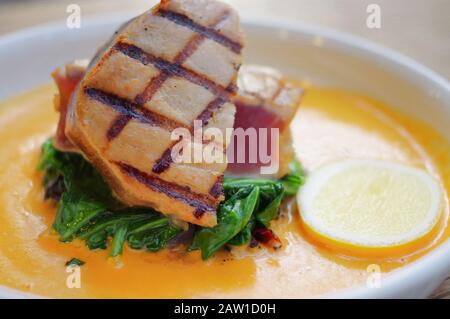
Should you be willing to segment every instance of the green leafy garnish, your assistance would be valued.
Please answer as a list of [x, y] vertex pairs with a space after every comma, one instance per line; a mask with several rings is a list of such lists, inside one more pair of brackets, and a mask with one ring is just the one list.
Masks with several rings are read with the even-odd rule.
[[202, 229], [195, 234], [190, 250], [199, 249], [202, 251], [202, 258], [206, 260], [226, 244], [235, 245], [237, 246], [247, 244], [251, 239], [253, 230], [258, 224], [264, 227], [270, 227], [270, 221], [277, 217], [281, 201], [284, 195], [284, 190], [282, 182], [268, 179], [250, 178], [225, 178], [224, 183], [224, 189], [226, 200], [220, 204], [218, 211], [218, 225], [212, 228], [206, 228]]
[[191, 249], [201, 249], [203, 259], [207, 259], [213, 255], [218, 250], [226, 244], [230, 240], [241, 232], [246, 226], [250, 219], [259, 199], [259, 187], [255, 187], [252, 189], [241, 189], [230, 198], [220, 205], [217, 213], [218, 223], [214, 228], [204, 228], [197, 232], [191, 245]]
[[277, 216], [280, 204], [284, 196], [284, 189], [283, 184], [279, 181], [267, 179], [253, 178], [225, 178], [224, 185], [225, 194], [233, 194], [238, 190], [244, 188], [250, 189], [256, 187], [260, 188], [260, 195], [259, 204], [255, 212], [255, 217], [257, 221], [266, 227], [269, 227], [271, 221]]
[[164, 217], [157, 220], [150, 221], [137, 228], [132, 230], [129, 234], [128, 238], [128, 242], [130, 247], [136, 249], [146, 249], [149, 251], [154, 252], [159, 250], [167, 245], [167, 243], [179, 233], [180, 233], [180, 229], [171, 223], [168, 218]]
[[284, 190], [280, 185], [276, 184], [272, 187], [277, 188], [277, 195], [269, 200], [267, 205], [259, 211], [256, 214], [256, 220], [260, 223], [267, 228], [271, 227], [270, 226], [270, 221], [276, 218], [278, 214], [280, 205], [282, 200], [284, 196]]

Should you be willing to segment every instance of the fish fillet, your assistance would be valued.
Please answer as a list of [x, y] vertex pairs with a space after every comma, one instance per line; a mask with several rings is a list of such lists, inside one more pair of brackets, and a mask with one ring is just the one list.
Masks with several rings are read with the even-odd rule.
[[236, 92], [236, 80], [241, 61], [243, 39], [238, 16], [232, 8], [220, 2], [211, 0], [167, 0], [126, 24], [96, 56], [73, 94], [68, 108], [65, 132], [67, 137], [100, 172], [111, 186], [115, 195], [124, 203], [133, 206], [151, 207], [165, 214], [187, 222], [208, 227], [216, 225], [216, 208], [223, 199], [222, 181], [226, 163], [212, 167], [185, 163], [175, 163], [169, 154], [176, 141], [171, 140], [171, 132], [177, 128], [185, 128], [191, 131], [194, 120], [200, 120], [205, 127], [217, 122], [220, 128], [233, 127], [235, 108], [232, 100]]

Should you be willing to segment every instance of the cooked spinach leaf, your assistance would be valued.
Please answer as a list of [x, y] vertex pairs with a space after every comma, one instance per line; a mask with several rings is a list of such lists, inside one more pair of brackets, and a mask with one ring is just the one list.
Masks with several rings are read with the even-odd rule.
[[243, 188], [238, 191], [230, 198], [220, 205], [217, 213], [218, 223], [215, 227], [209, 228], [203, 228], [195, 234], [190, 250], [201, 249], [203, 259], [207, 259], [210, 257], [230, 240], [241, 232], [246, 226], [250, 219], [259, 199], [259, 187], [255, 187], [251, 189], [247, 188]]
[[[108, 245], [108, 239], [112, 238], [110, 255], [115, 256], [122, 253], [124, 241], [132, 242], [133, 248], [146, 248], [152, 251], [156, 251], [165, 247], [168, 241], [177, 235], [181, 229], [171, 224], [167, 218], [153, 210], [140, 208], [126, 208], [114, 198], [109, 187], [94, 167], [79, 154], [60, 152], [54, 148], [51, 138], [43, 144], [41, 160], [38, 168], [44, 172], [43, 184], [46, 190], [53, 185], [51, 181], [62, 178], [64, 183], [64, 191], [60, 197], [58, 209], [54, 220], [53, 227], [60, 236], [60, 240], [66, 242], [78, 238], [85, 240], [87, 245], [91, 249], [106, 249]], [[155, 227], [148, 227], [151, 223]], [[138, 232], [140, 237], [135, 237]], [[141, 229], [146, 226], [145, 231]]]
[[255, 226], [255, 217], [252, 213], [252, 215], [249, 221], [245, 227], [235, 236], [230, 240], [229, 239], [228, 244], [235, 246], [241, 246], [246, 244], [249, 243], [252, 237], [252, 232]]
[[[218, 225], [212, 228], [206, 228], [202, 229], [195, 234], [190, 250], [199, 249], [202, 251], [202, 258], [206, 259], [213, 255], [219, 249], [226, 244], [235, 245], [243, 245], [251, 241], [253, 228], [254, 229], [258, 223], [264, 227], [270, 227], [270, 221], [277, 217], [279, 208], [281, 201], [284, 196], [284, 189], [283, 184], [279, 181], [266, 179], [250, 178], [225, 178], [224, 183], [224, 188], [226, 199], [219, 207], [218, 212]], [[246, 209], [243, 213], [241, 202], [251, 202], [253, 205], [245, 205]]]
[[175, 236], [179, 234], [181, 230], [177, 227], [173, 225], [166, 219], [164, 226], [160, 227], [151, 228], [147, 228], [144, 230], [132, 233], [128, 238], [128, 242], [130, 247], [136, 249], [146, 249], [149, 251], [154, 252], [159, 250], [166, 246], [171, 239], [175, 238]]
[[112, 243], [111, 245], [110, 256], [116, 256], [122, 254], [123, 248], [123, 246], [125, 242], [127, 234], [127, 225], [123, 224], [118, 227], [114, 233]]
[[270, 221], [274, 219], [278, 216], [279, 208], [285, 192], [283, 187], [279, 184], [274, 184], [273, 188], [277, 193], [276, 197], [271, 198], [265, 206], [261, 205], [263, 208], [256, 213], [256, 220], [267, 228], [271, 227], [270, 226]]
[[242, 188], [251, 188], [258, 187], [260, 190], [260, 196], [258, 205], [255, 210], [255, 216], [257, 221], [266, 227], [269, 227], [270, 221], [277, 217], [279, 208], [281, 201], [285, 195], [284, 185], [280, 181], [274, 180], [254, 178], [226, 178], [224, 182], [224, 189], [227, 194], [231, 194]]

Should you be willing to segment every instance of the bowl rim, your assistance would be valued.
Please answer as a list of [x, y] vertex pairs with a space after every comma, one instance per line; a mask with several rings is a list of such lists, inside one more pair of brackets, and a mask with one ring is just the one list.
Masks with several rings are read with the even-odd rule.
[[[243, 26], [268, 30], [283, 30], [290, 33], [308, 36], [312, 39], [317, 36], [322, 37], [327, 45], [331, 45], [346, 52], [365, 56], [372, 60], [380, 60], [395, 68], [399, 68], [417, 74], [419, 79], [426, 79], [450, 95], [450, 82], [445, 78], [429, 68], [403, 54], [358, 36], [326, 27], [292, 20], [282, 20], [275, 18], [263, 18], [247, 17], [243, 15]], [[434, 277], [429, 270], [433, 269], [440, 274], [448, 273], [450, 269], [450, 239], [448, 239], [436, 247], [421, 258], [390, 273], [382, 281], [382, 287], [378, 289], [369, 288], [363, 285], [354, 286], [323, 295], [311, 296], [315, 298], [378, 298], [395, 297], [396, 292], [404, 291], [414, 286], [414, 278], [419, 278], [428, 272], [429, 279]], [[0, 36], [0, 47], [5, 46], [47, 33], [59, 33], [67, 27], [61, 20], [30, 27]], [[89, 16], [83, 19], [83, 26], [90, 28], [94, 28], [104, 25], [120, 24], [129, 16], [133, 16], [134, 11], [105, 14]], [[0, 285], [0, 298], [46, 298], [39, 295]]]

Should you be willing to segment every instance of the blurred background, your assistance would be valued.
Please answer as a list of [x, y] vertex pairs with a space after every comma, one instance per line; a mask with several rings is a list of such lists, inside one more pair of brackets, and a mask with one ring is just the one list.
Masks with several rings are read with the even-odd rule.
[[[262, 19], [281, 19], [289, 21], [298, 21], [328, 27], [357, 35], [391, 48], [411, 57], [434, 70], [450, 80], [450, 0], [222, 0], [230, 3], [237, 8], [244, 19], [255, 17]], [[130, 12], [136, 14], [143, 12], [155, 4], [157, 0], [0, 0], [0, 36], [24, 28], [56, 21], [65, 21], [69, 14], [66, 12], [68, 4], [78, 4], [81, 9], [81, 23], [85, 19], [96, 15], [127, 12], [126, 16], [131, 16]], [[369, 4], [378, 4], [381, 10], [381, 28], [371, 29], [367, 27], [366, 20], [369, 15], [366, 11]], [[450, 278], [434, 293], [433, 297], [440, 298], [450, 298]]]
[[[433, 69], [450, 80], [450, 0], [224, 0], [237, 8], [243, 17], [275, 18], [316, 24], [340, 30], [364, 37], [401, 52], [415, 59]], [[66, 11], [67, 6], [73, 3], [78, 4], [81, 8], [82, 19], [94, 15], [108, 13], [119, 13], [125, 11], [142, 12], [158, 1], [155, 0], [0, 0], [0, 35], [34, 25], [60, 20], [65, 20], [68, 15]], [[366, 24], [367, 15], [366, 10], [369, 4], [378, 4], [381, 9], [381, 29], [369, 29]]]

